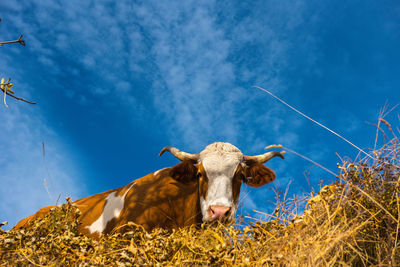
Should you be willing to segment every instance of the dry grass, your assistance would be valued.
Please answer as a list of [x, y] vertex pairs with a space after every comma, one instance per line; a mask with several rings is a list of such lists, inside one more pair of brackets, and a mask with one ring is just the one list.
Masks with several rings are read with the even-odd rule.
[[32, 228], [24, 231], [0, 231], [0, 266], [15, 265], [53, 266], [68, 265], [92, 266], [103, 265], [116, 265], [120, 266], [136, 264], [159, 265], [211, 265], [216, 266], [237, 265], [318, 266], [374, 266], [400, 266], [400, 172], [399, 168], [400, 150], [399, 139], [394, 138], [379, 150], [373, 151], [377, 160], [372, 161], [347, 162], [339, 166], [340, 174], [335, 183], [323, 187], [319, 193], [308, 200], [303, 215], [294, 215], [294, 204], [282, 202], [270, 221], [255, 223], [242, 228], [236, 226], [212, 225], [195, 226], [171, 232], [159, 229], [147, 234], [139, 225], [126, 225], [127, 233], [107, 236], [97, 242], [79, 234], [77, 230], [79, 211], [74, 207], [68, 204], [54, 210], [46, 217], [35, 222]]

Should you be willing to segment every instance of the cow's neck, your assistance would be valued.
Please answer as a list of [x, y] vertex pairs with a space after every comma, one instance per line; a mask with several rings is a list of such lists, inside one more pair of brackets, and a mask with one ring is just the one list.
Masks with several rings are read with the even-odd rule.
[[184, 184], [177, 181], [170, 177], [162, 177], [156, 178], [147, 176], [137, 180], [135, 185], [126, 197], [125, 212], [128, 220], [142, 225], [148, 230], [156, 227], [173, 228], [177, 228], [194, 224], [200, 222], [202, 217], [200, 207], [198, 191], [198, 181]]

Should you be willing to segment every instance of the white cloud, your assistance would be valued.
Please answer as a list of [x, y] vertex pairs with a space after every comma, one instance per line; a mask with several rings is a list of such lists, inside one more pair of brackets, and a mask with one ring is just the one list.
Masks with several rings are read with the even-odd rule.
[[[291, 1], [287, 5], [274, 0], [262, 8], [253, 8], [254, 12], [233, 23], [223, 23], [218, 14], [223, 14], [227, 20], [241, 12], [232, 6], [223, 11], [215, 1], [170, 1], [166, 2], [148, 1], [138, 4], [127, 1], [100, 1], [84, 2], [75, 0], [67, 1], [61, 4], [50, 0], [27, 4], [11, 14], [9, 20], [15, 21], [15, 28], [24, 33], [29, 49], [44, 69], [51, 67], [51, 73], [72, 77], [80, 83], [88, 73], [94, 81], [84, 86], [69, 86], [66, 95], [84, 104], [90, 100], [90, 95], [98, 96], [99, 106], [118, 103], [135, 117], [154, 111], [160, 119], [160, 127], [170, 140], [170, 145], [175, 145], [195, 152], [214, 141], [229, 141], [249, 153], [261, 153], [266, 145], [279, 142], [292, 146], [298, 141], [296, 131], [301, 124], [281, 106], [249, 85], [258, 84], [276, 92], [289, 91], [280, 74], [288, 63], [288, 54], [294, 45], [282, 34], [299, 26], [303, 20], [303, 1]], [[35, 149], [43, 134], [31, 132], [35, 127], [34, 120], [43, 133], [49, 131], [42, 119], [21, 118], [22, 110], [13, 121], [25, 121], [21, 124], [26, 136], [20, 137], [22, 143], [27, 142], [29, 149], [24, 150], [22, 145], [7, 148], [9, 154], [23, 151], [25, 164], [42, 170], [40, 152]], [[61, 170], [66, 170], [63, 161], [55, 158], [53, 177], [67, 177]], [[55, 151], [62, 151], [62, 138], [54, 136]], [[142, 88], [132, 82], [137, 78], [152, 85]], [[42, 183], [42, 172], [36, 170], [35, 179], [32, 184]], [[6, 169], [12, 171], [16, 166], [7, 164]], [[153, 102], [153, 107], [148, 108], [149, 102], [145, 98]], [[29, 9], [32, 16], [23, 16]], [[41, 194], [46, 194], [42, 186]], [[37, 205], [42, 202], [31, 201]]]
[[217, 15], [215, 3], [211, 1], [206, 4], [187, 1], [183, 7], [177, 2], [168, 3], [168, 8], [162, 5], [146, 4], [142, 5], [136, 9], [141, 24], [152, 37], [153, 45], [151, 50], [160, 74], [160, 79], [155, 81], [153, 86], [154, 90], [155, 105], [162, 108], [162, 112], [168, 116], [171, 127], [170, 134], [175, 137], [171, 141], [177, 144], [181, 144], [193, 149], [199, 149], [209, 142], [216, 141], [215, 139], [227, 140], [237, 144], [239, 136], [243, 134], [242, 121], [246, 119], [237, 111], [246, 96], [245, 89], [235, 86], [235, 66], [229, 59], [232, 42], [227, 38], [225, 30], [217, 21]]
[[[177, 5], [165, 11], [163, 7], [155, 10], [148, 5], [141, 9], [141, 21], [154, 38], [154, 43], [152, 51], [162, 80], [154, 82], [155, 105], [161, 107], [163, 112], [168, 115], [172, 127], [169, 131], [174, 131], [179, 140], [193, 148], [198, 148], [208, 142], [210, 137], [228, 138], [234, 141], [237, 137], [237, 126], [234, 119], [234, 102], [230, 102], [233, 84], [233, 65], [227, 60], [229, 49], [229, 43], [224, 37], [208, 7], [194, 5], [180, 9]], [[176, 24], [181, 17], [183, 21]], [[173, 142], [179, 142], [176, 138]]]
[[[237, 86], [238, 81], [266, 86], [277, 93], [288, 89], [279, 75], [281, 69], [287, 66], [287, 54], [293, 46], [282, 33], [296, 28], [302, 21], [304, 6], [301, 1], [296, 0], [284, 5], [274, 1], [261, 8], [255, 8], [247, 15], [232, 24], [223, 22], [241, 11], [232, 6], [223, 9], [214, 1], [170, 1], [166, 3], [148, 1], [138, 4], [120, 0], [115, 4], [105, 1], [96, 1], [89, 3], [70, 1], [60, 4], [49, 0], [24, 7], [35, 10], [35, 16], [23, 20], [21, 13], [14, 13], [11, 17], [30, 43], [29, 49], [33, 49], [38, 55], [38, 61], [48, 67], [51, 72], [74, 76], [77, 70], [54, 64], [55, 57], [67, 59], [93, 75], [97, 83], [79, 88], [80, 94], [91, 94], [108, 99], [105, 103], [118, 102], [129, 112], [145, 111], [147, 104], [136, 98], [153, 98], [154, 106], [164, 120], [171, 143], [191, 149], [200, 149], [207, 143], [219, 140], [229, 141], [239, 145], [251, 146], [255, 143], [265, 145], [282, 132], [284, 121], [276, 119], [276, 114], [283, 108], [270, 101], [253, 88]], [[153, 86], [142, 95], [128, 86], [137, 78], [150, 82]], [[293, 132], [286, 135], [291, 143], [295, 138]], [[255, 50], [249, 54], [247, 48]], [[79, 90], [72, 87], [68, 90]]]

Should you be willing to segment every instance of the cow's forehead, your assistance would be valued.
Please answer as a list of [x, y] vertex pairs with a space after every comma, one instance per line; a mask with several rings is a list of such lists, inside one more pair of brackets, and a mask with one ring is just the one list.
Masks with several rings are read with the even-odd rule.
[[243, 155], [239, 149], [232, 145], [228, 143], [217, 142], [210, 145], [205, 148], [200, 154], [200, 159], [208, 175], [216, 175], [233, 176], [237, 166], [243, 159]]
[[202, 162], [204, 168], [208, 175], [219, 175], [233, 176], [234, 173], [239, 163], [241, 162], [239, 157], [236, 156], [238, 155], [220, 155], [212, 154], [207, 157], [204, 158]]
[[200, 154], [200, 159], [202, 160], [206, 157], [211, 154], [230, 155], [230, 154], [235, 155], [239, 157], [243, 157], [243, 155], [239, 149], [233, 145], [229, 143], [221, 142], [215, 142], [215, 143], [208, 145]]

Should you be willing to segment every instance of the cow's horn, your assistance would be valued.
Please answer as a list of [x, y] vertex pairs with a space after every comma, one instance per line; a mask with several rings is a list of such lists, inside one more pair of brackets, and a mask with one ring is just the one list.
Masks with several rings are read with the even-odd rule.
[[197, 161], [199, 158], [199, 154], [192, 154], [181, 151], [175, 147], [167, 146], [168, 147], [164, 147], [159, 154], [160, 157], [164, 152], [168, 151], [178, 159], [182, 161], [185, 160], [190, 160]]
[[[264, 154], [253, 156], [248, 156], [244, 155], [244, 160], [247, 162], [264, 163], [268, 161], [274, 157], [278, 156], [284, 159], [284, 158], [283, 154], [287, 153], [284, 151], [278, 152], [280, 151], [271, 151]], [[277, 148], [282, 148], [282, 146], [280, 145], [271, 145], [269, 146], [268, 146], [264, 149]]]

